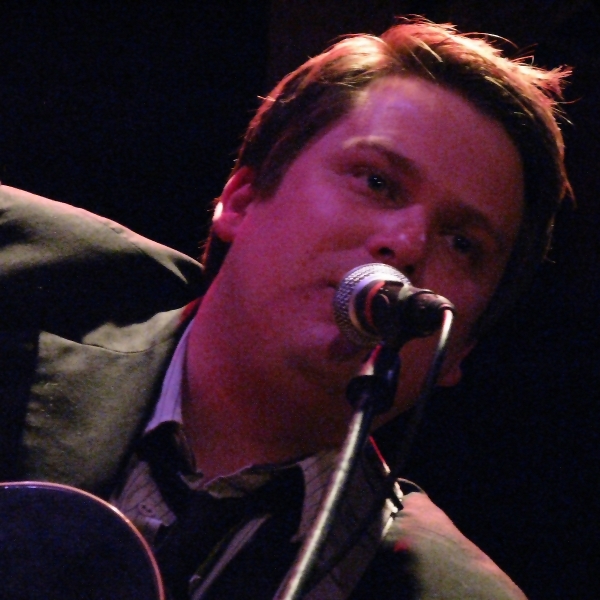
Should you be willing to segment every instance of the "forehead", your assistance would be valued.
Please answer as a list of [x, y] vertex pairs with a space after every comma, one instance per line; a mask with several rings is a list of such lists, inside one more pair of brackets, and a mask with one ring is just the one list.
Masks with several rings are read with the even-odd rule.
[[438, 196], [444, 195], [448, 198], [486, 213], [498, 228], [512, 230], [521, 220], [523, 208], [523, 171], [519, 152], [501, 123], [485, 114], [459, 93], [445, 86], [414, 76], [390, 76], [376, 81], [357, 94], [352, 109], [331, 127], [315, 144], [323, 143], [330, 151], [349, 152], [371, 149], [382, 156], [391, 166], [416, 185], [426, 186]]

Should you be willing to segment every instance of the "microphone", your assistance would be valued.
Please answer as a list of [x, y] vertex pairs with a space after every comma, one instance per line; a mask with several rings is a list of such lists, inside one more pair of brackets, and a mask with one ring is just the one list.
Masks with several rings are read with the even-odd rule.
[[342, 333], [352, 342], [360, 346], [371, 347], [383, 341], [399, 348], [410, 339], [429, 336], [441, 327], [444, 310], [454, 311], [455, 307], [449, 300], [428, 290], [413, 287], [408, 279], [399, 271], [388, 265], [380, 263], [373, 263], [354, 268], [345, 275], [336, 292], [333, 303], [335, 320]]

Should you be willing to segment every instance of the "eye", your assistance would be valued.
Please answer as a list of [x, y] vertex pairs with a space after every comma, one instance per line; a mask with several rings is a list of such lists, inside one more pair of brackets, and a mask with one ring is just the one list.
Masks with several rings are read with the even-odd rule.
[[387, 181], [384, 177], [376, 173], [371, 174], [367, 175], [367, 183], [368, 187], [374, 191], [378, 191], [379, 192], [388, 190], [390, 186]]
[[379, 201], [385, 200], [390, 202], [395, 205], [398, 200], [400, 193], [399, 186], [393, 179], [377, 170], [369, 168], [366, 168], [356, 175], [361, 181], [361, 185], [365, 185], [370, 194]]
[[403, 195], [403, 189], [400, 181], [383, 167], [377, 164], [372, 164], [372, 162], [356, 161], [349, 166], [345, 173], [351, 175], [350, 183], [354, 191], [360, 196], [365, 198], [379, 206], [384, 206], [387, 208], [394, 208], [401, 202]]
[[452, 247], [460, 253], [463, 254], [468, 254], [474, 251], [476, 246], [474, 242], [466, 236], [462, 235], [452, 235]]

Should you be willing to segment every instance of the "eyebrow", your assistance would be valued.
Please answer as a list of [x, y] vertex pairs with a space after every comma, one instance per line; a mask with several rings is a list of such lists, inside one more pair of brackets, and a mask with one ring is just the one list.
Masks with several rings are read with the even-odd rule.
[[423, 174], [421, 170], [414, 161], [392, 149], [378, 138], [372, 137], [364, 138], [353, 138], [345, 145], [345, 149], [352, 150], [364, 150], [378, 153], [393, 167], [401, 171], [412, 178], [419, 180], [423, 180]]
[[510, 249], [509, 241], [506, 233], [502, 227], [496, 226], [487, 214], [476, 207], [466, 203], [456, 197], [452, 197], [449, 202], [449, 212], [452, 219], [452, 215], [461, 224], [473, 226], [484, 231], [494, 242], [498, 251], [505, 251]]
[[[453, 195], [448, 201], [447, 208], [449, 205], [451, 215], [463, 224], [471, 225], [479, 228], [492, 238], [498, 250], [503, 251], [509, 249], [509, 241], [505, 232], [500, 226], [496, 226], [487, 214], [476, 207]], [[416, 162], [392, 149], [378, 137], [367, 137], [363, 138], [353, 138], [346, 144], [346, 149], [352, 150], [356, 149], [374, 152], [382, 156], [392, 167], [397, 169], [418, 183], [425, 179], [425, 175]]]

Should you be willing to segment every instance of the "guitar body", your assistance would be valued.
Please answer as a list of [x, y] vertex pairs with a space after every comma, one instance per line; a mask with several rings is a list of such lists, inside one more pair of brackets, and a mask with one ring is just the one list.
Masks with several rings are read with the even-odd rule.
[[135, 527], [116, 509], [106, 502], [86, 492], [64, 485], [41, 482], [21, 482], [17, 483], [0, 483], [0, 600], [164, 600], [164, 593], [158, 569], [150, 548]]

